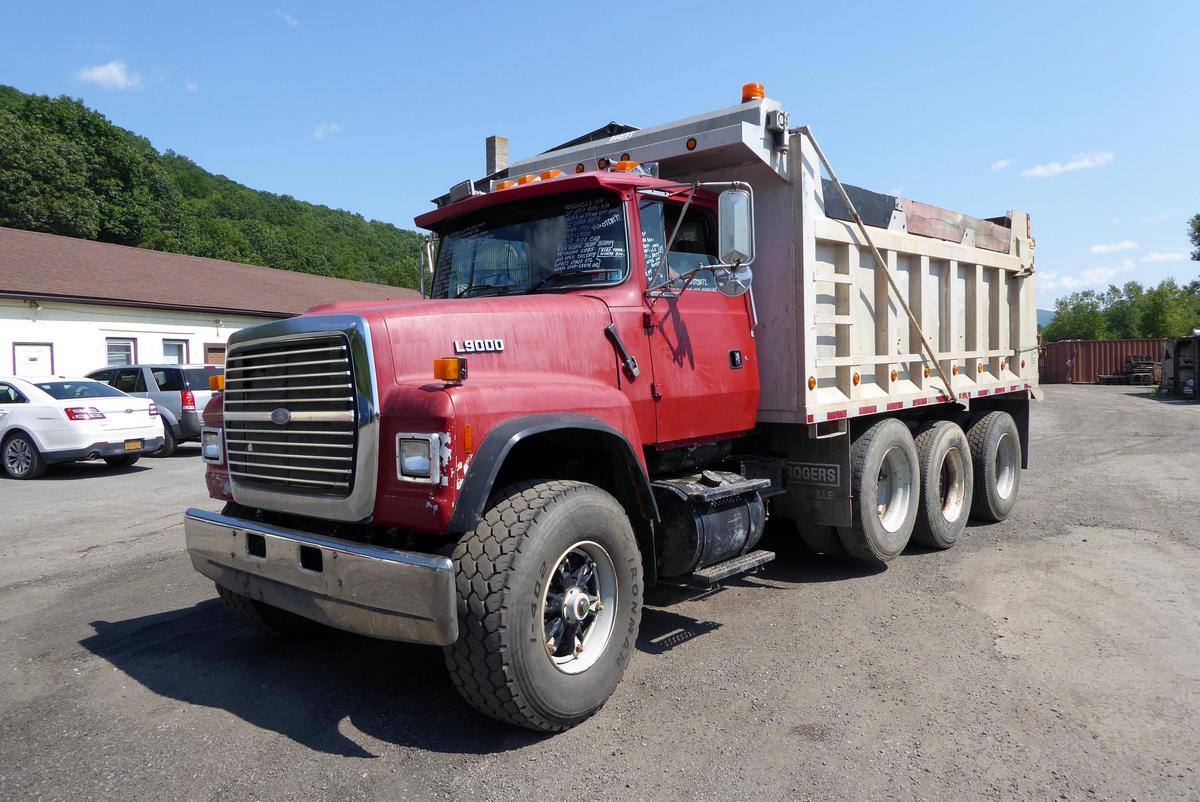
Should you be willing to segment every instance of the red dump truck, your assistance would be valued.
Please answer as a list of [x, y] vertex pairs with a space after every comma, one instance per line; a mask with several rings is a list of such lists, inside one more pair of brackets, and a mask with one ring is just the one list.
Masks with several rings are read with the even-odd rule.
[[228, 502], [221, 514], [188, 509], [185, 542], [196, 570], [212, 579], [234, 618], [279, 636], [301, 635], [325, 625], [373, 637], [441, 646], [452, 679], [470, 705], [497, 719], [540, 731], [561, 731], [591, 716], [615, 690], [635, 646], [644, 594], [654, 584], [710, 586], [757, 569], [775, 555], [759, 547], [768, 516], [781, 537], [797, 537], [817, 552], [887, 562], [913, 541], [938, 549], [953, 547], [969, 517], [998, 522], [1012, 510], [1028, 455], [1028, 401], [1037, 391], [1033, 240], [1023, 212], [984, 220], [840, 183], [811, 133], [752, 83], [738, 105], [649, 129], [602, 130], [477, 180], [459, 183], [416, 223], [436, 236], [430, 299], [410, 302], [338, 303], [237, 332], [230, 340], [223, 391], [206, 407], [203, 445], [209, 493]]

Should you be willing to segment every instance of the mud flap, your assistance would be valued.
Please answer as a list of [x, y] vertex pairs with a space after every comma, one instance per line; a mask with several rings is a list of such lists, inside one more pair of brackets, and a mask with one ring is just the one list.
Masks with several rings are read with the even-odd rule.
[[773, 504], [781, 515], [801, 523], [848, 527], [852, 522], [849, 462], [850, 444], [849, 428], [843, 420], [840, 427], [832, 431], [823, 431], [817, 426], [789, 426], [786, 461], [784, 468], [784, 494], [773, 499]]

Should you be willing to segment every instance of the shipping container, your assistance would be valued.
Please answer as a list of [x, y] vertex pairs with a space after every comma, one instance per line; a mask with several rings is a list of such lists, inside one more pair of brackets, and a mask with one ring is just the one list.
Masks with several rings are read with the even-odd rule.
[[1125, 373], [1126, 361], [1132, 357], [1147, 357], [1158, 363], [1163, 362], [1166, 340], [1157, 338], [1101, 341], [1091, 340], [1073, 340], [1044, 344], [1041, 349], [1040, 368], [1040, 383], [1075, 383], [1090, 384], [1098, 382], [1099, 377]]

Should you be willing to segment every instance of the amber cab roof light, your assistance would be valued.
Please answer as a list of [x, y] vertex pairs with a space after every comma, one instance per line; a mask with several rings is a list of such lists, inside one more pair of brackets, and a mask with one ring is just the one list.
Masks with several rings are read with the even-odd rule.
[[743, 84], [742, 91], [742, 102], [745, 103], [755, 100], [761, 100], [765, 98], [765, 89], [762, 83], [754, 82]]

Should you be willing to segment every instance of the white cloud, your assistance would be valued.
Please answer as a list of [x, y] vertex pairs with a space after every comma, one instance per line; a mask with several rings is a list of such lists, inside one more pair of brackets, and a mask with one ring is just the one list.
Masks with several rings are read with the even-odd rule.
[[316, 126], [312, 134], [315, 139], [322, 140], [334, 134], [340, 133], [342, 129], [337, 123], [329, 122], [322, 122]]
[[78, 71], [77, 76], [78, 80], [106, 89], [123, 91], [140, 87], [142, 80], [140, 74], [135, 71], [130, 71], [126, 63], [120, 60], [115, 60], [105, 64], [86, 67]]
[[199, 89], [199, 85], [196, 81], [186, 80], [184, 83], [185, 90], [188, 92], [197, 92]]
[[1152, 252], [1140, 258], [1140, 262], [1151, 263], [1163, 263], [1184, 261], [1188, 259], [1188, 255], [1178, 252]]
[[282, 21], [290, 27], [299, 27], [300, 23], [297, 19], [288, 13], [276, 8], [275, 13], [276, 18]]
[[1095, 244], [1090, 247], [1091, 252], [1097, 254], [1116, 252], [1136, 249], [1138, 246], [1136, 242], [1129, 240], [1125, 240], [1120, 242], [1108, 244]]
[[1113, 161], [1115, 155], [1111, 152], [1106, 151], [1077, 154], [1065, 163], [1053, 162], [1037, 165], [1021, 172], [1023, 176], [1032, 177], [1051, 177], [1067, 172], [1096, 168], [1106, 165]]
[[1134, 271], [1135, 265], [1133, 259], [1124, 259], [1120, 264], [1090, 268], [1081, 272], [1077, 275], [1063, 275], [1053, 271], [1037, 273], [1037, 291], [1042, 292], [1072, 291], [1108, 285], [1119, 274]]
[[1002, 159], [994, 162], [991, 166], [991, 170], [999, 172], [1004, 170], [1013, 164], [1013, 160], [1009, 159]]

